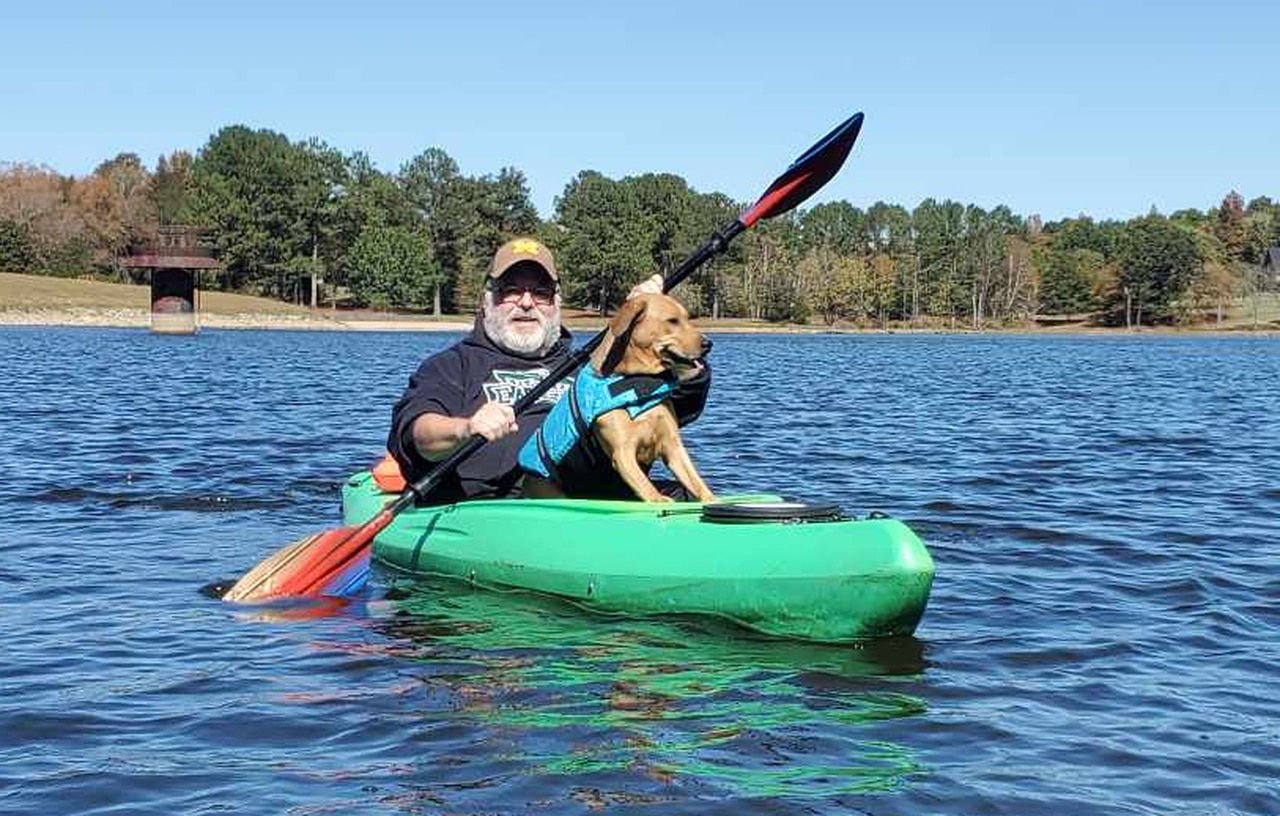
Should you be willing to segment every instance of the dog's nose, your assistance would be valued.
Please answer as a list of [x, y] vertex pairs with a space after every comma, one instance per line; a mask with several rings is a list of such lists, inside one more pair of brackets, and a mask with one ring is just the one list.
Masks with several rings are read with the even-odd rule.
[[701, 349], [701, 356], [705, 357], [709, 354], [713, 346], [713, 341], [705, 336], [702, 338]]

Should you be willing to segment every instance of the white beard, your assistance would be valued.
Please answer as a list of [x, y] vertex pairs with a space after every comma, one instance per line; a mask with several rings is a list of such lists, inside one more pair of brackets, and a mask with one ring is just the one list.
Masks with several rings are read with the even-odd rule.
[[511, 317], [516, 313], [514, 309], [504, 314], [494, 305], [491, 294], [486, 292], [484, 297], [483, 326], [488, 338], [501, 348], [514, 354], [526, 357], [540, 357], [550, 350], [559, 339], [561, 326], [559, 302], [549, 316], [537, 307], [524, 314], [537, 318], [540, 331], [520, 331], [511, 323]]

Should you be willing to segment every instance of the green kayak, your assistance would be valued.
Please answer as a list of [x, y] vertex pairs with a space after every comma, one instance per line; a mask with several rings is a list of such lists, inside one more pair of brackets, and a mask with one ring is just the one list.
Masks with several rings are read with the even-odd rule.
[[[774, 507], [786, 507], [776, 495], [725, 498], [714, 505], [587, 500], [485, 500], [403, 511], [374, 541], [373, 559], [394, 571], [415, 576], [451, 576], [484, 587], [521, 588], [557, 596], [598, 612], [628, 615], [673, 613], [715, 615], [772, 636], [832, 642], [911, 634], [923, 615], [934, 575], [932, 557], [908, 526], [891, 518], [849, 519], [830, 515], [805, 521], [760, 520]], [[396, 494], [381, 492], [366, 471], [350, 478], [342, 491], [345, 524], [366, 522]]]

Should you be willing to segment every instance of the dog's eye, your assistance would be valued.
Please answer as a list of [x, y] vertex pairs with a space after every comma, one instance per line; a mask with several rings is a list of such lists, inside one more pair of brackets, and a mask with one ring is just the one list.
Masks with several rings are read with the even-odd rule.
[[678, 326], [680, 322], [677, 317], [669, 317], [666, 321], [668, 325]]

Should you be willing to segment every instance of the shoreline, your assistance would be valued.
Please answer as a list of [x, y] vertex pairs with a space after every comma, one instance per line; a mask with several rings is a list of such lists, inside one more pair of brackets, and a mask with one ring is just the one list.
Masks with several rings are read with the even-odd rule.
[[[1145, 327], [1135, 330], [1075, 324], [1066, 326], [1038, 327], [1033, 325], [985, 327], [981, 330], [964, 328], [891, 326], [886, 328], [841, 325], [754, 324], [735, 320], [718, 322], [695, 320], [698, 326], [707, 333], [773, 334], [830, 334], [1013, 335], [1050, 336], [1060, 335], [1095, 336], [1225, 336], [1278, 337], [1280, 330], [1270, 327]], [[375, 317], [356, 315], [340, 317], [324, 310], [301, 313], [232, 313], [202, 312], [198, 319], [198, 329], [376, 332], [468, 332], [474, 324], [463, 316], [447, 316], [443, 318], [401, 316]], [[150, 329], [151, 313], [143, 309], [88, 307], [0, 309], [0, 327], [62, 327]], [[599, 331], [606, 324], [600, 318], [570, 317], [565, 320], [566, 327], [575, 332]]]
[[[345, 320], [309, 314], [235, 313], [203, 313], [198, 316], [198, 329], [339, 331], [468, 331], [472, 324], [456, 320], [419, 320], [407, 319], [367, 320], [353, 319]], [[0, 327], [66, 327], [150, 329], [151, 313], [142, 309], [79, 307], [0, 310]]]
[[[121, 328], [147, 330], [151, 325], [149, 288], [142, 285], [0, 272], [0, 326]], [[780, 334], [883, 334], [1081, 336], [1181, 335], [1186, 336], [1280, 336], [1280, 310], [1271, 309], [1257, 327], [1241, 313], [1234, 314], [1222, 326], [1212, 325], [1143, 327], [1136, 330], [1090, 325], [1083, 315], [1061, 316], [1011, 325], [988, 325], [979, 330], [942, 320], [922, 324], [860, 325], [853, 323], [779, 324], [741, 318], [699, 319], [694, 322], [707, 333]], [[470, 332], [474, 321], [472, 314], [434, 315], [306, 307], [238, 293], [201, 290], [197, 318], [199, 329], [385, 332]], [[583, 333], [599, 331], [607, 320], [589, 311], [565, 308], [564, 323], [571, 331]]]

